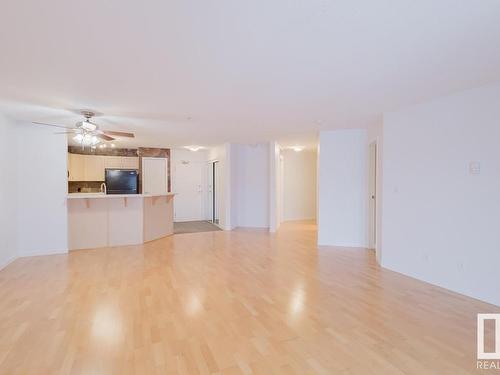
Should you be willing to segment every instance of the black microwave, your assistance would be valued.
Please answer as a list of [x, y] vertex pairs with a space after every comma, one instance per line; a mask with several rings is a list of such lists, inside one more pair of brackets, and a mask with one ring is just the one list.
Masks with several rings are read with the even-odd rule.
[[105, 169], [105, 181], [107, 194], [138, 194], [138, 171], [134, 169]]

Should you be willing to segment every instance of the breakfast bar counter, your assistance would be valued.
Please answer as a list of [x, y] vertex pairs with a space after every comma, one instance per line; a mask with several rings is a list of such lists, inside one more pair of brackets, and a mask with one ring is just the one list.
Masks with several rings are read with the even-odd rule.
[[114, 246], [137, 245], [173, 234], [173, 201], [174, 193], [168, 193], [155, 195], [147, 194], [124, 194], [82, 193], [68, 194], [68, 236], [69, 250], [85, 249]]

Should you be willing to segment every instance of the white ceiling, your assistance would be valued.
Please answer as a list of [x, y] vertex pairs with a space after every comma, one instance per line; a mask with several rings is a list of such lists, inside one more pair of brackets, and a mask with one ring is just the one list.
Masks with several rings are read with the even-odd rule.
[[107, 128], [137, 132], [137, 144], [153, 146], [220, 143], [224, 141], [251, 142], [280, 139], [286, 143], [313, 142], [317, 130], [369, 126], [379, 121], [383, 112], [462, 89], [500, 80], [500, 0], [368, 0], [364, 1], [306, 0], [207, 0], [203, 1], [181, 0], [88, 0], [84, 1], [50, 0], [9, 0], [2, 3], [0, 15], [0, 99], [4, 100], [4, 112], [24, 120], [51, 121], [72, 125], [79, 117], [71, 110], [90, 108], [106, 114], [95, 120]]

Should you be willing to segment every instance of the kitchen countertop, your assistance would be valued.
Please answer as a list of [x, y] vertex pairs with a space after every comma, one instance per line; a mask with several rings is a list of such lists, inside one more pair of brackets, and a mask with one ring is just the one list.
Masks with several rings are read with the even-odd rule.
[[67, 196], [68, 199], [92, 199], [113, 198], [142, 198], [153, 197], [168, 196], [172, 196], [176, 193], [168, 192], [170, 193], [158, 194], [115, 194], [93, 193], [69, 193]]

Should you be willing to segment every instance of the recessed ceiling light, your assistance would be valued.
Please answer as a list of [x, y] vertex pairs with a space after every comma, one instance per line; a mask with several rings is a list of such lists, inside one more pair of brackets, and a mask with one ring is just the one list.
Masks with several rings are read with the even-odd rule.
[[191, 151], [195, 152], [201, 149], [203, 149], [203, 147], [202, 146], [192, 145], [190, 146], [185, 146], [185, 148]]
[[302, 146], [292, 146], [291, 149], [292, 149], [296, 152], [300, 152], [304, 150], [304, 147]]
[[111, 147], [114, 148], [115, 146], [114, 142], [113, 144], [112, 142]]

